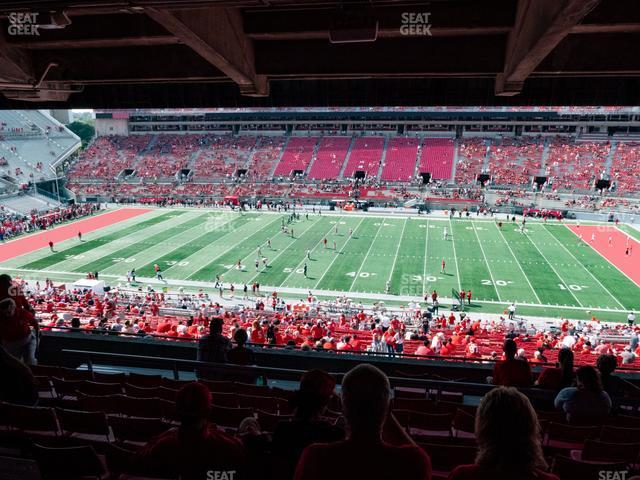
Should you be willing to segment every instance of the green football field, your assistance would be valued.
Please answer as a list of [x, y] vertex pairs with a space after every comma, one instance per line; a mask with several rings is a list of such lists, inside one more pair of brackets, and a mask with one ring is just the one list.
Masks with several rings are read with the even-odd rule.
[[[271, 213], [246, 213], [180, 209], [157, 209], [145, 214], [86, 234], [81, 242], [74, 238], [57, 244], [55, 254], [45, 248], [5, 261], [0, 268], [26, 278], [49, 278], [66, 281], [83, 277], [89, 271], [98, 271], [101, 277], [111, 283], [124, 282], [128, 271], [135, 267], [140, 284], [155, 283], [154, 264], [158, 264], [169, 287], [212, 288], [217, 274], [227, 286], [231, 281], [239, 291], [244, 283], [260, 282], [262, 292], [276, 290], [293, 294], [312, 293], [328, 297], [343, 291], [367, 304], [379, 299], [406, 304], [409, 297], [421, 297], [424, 292], [436, 289], [442, 297], [450, 298], [453, 290], [470, 290], [474, 293], [471, 310], [499, 312], [515, 301], [523, 313], [584, 318], [596, 311], [605, 319], [624, 319], [627, 311], [640, 309], [640, 288], [588, 245], [579, 246], [577, 237], [562, 224], [529, 222], [523, 235], [515, 224], [504, 224], [501, 230], [494, 221], [477, 219], [407, 218], [344, 213], [305, 216], [288, 226], [294, 230], [294, 236], [283, 234], [280, 226], [287, 215]], [[267, 266], [254, 267], [259, 248], [268, 261]], [[638, 237], [638, 231], [621, 227], [630, 234]], [[445, 273], [440, 270], [443, 258], [446, 263]], [[308, 269], [307, 278], [302, 271], [306, 262]], [[387, 282], [389, 293], [398, 299], [386, 296]], [[444, 228], [451, 234], [444, 239]]]

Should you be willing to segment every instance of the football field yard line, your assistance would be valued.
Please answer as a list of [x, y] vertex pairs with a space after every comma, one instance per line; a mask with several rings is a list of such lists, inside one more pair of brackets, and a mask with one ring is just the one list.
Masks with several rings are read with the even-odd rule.
[[630, 281], [637, 286], [639, 285], [630, 277], [623, 271], [605, 257], [601, 252], [594, 248], [587, 242], [582, 239], [577, 235], [572, 230], [565, 226], [568, 230], [578, 238], [579, 243], [583, 243], [592, 251], [596, 253], [608, 264], [614, 267], [617, 271], [623, 275]]
[[[335, 224], [330, 222], [330, 226], [329, 231], [322, 235], [320, 239], [316, 244], [310, 251], [312, 254], [322, 242], [324, 238], [330, 236], [331, 232], [335, 228], [339, 225], [339, 221], [344, 217], [340, 216], [335, 220]], [[282, 287], [296, 271], [299, 267], [305, 263], [307, 259], [305, 251], [302, 259], [296, 266], [292, 271], [280, 284], [278, 288]], [[337, 251], [333, 253], [337, 256]]]
[[493, 274], [480, 239], [475, 224], [472, 220], [472, 228], [478, 241], [479, 246], [490, 276], [491, 277], [491, 281], [495, 289], [498, 299], [498, 301], [502, 301], [498, 287], [496, 284]]
[[[101, 271], [105, 269], [113, 267], [114, 258], [123, 258], [125, 262], [133, 258], [137, 254], [166, 241], [170, 241], [173, 235], [174, 237], [184, 232], [201, 226], [201, 220], [206, 217], [206, 214], [191, 216], [188, 214], [181, 217], [181, 222], [173, 227], [169, 227], [163, 230], [156, 231], [150, 236], [143, 235], [144, 238], [126, 246], [110, 252], [92, 261], [86, 262], [74, 269], [77, 271]], [[162, 224], [155, 226], [161, 228]]]
[[[176, 215], [172, 211], [164, 212], [159, 215], [154, 215], [138, 223], [124, 226], [124, 228], [117, 228], [112, 231], [110, 226], [107, 233], [99, 229], [99, 236], [78, 244], [67, 244], [65, 248], [52, 254], [47, 251], [47, 256], [33, 260], [33, 259], [25, 263], [20, 262], [20, 267], [30, 269], [35, 268], [43, 270], [47, 268], [63, 262], [68, 258], [67, 255], [72, 255], [83, 254], [97, 247], [101, 247], [121, 240], [140, 231], [140, 229], [146, 229], [180, 215]], [[46, 251], [44, 248], [40, 251]]]
[[129, 258], [129, 255], [118, 254], [118, 252], [127, 251], [135, 246], [145, 249], [153, 245], [146, 243], [147, 239], [162, 234], [168, 230], [175, 229], [199, 216], [189, 212], [185, 212], [177, 217], [168, 217], [163, 221], [135, 230], [128, 234], [123, 236], [119, 236], [105, 244], [98, 245], [83, 253], [81, 259], [76, 256], [65, 259], [53, 265], [55, 269], [64, 270], [71, 269], [77, 271], [101, 271], [107, 268], [113, 267], [113, 263], [112, 259], [118, 257]]
[[[351, 296], [354, 298], [378, 300], [381, 298], [392, 300], [415, 300], [419, 298], [415, 296], [406, 296], [375, 294], [363, 292], [352, 292]], [[175, 279], [167, 279], [166, 285], [206, 288], [213, 290], [213, 283], [202, 281], [186, 281]], [[523, 302], [518, 302], [519, 306], [537, 307], [553, 309], [578, 310], [584, 311], [584, 307], [574, 306], [569, 305], [565, 306], [561, 306], [552, 304], [535, 304]], [[0, 266], [0, 271], [43, 274], [41, 270], [13, 268], [5, 267]], [[86, 277], [82, 273], [61, 271], [49, 271], [48, 274], [57, 275], [66, 275], [70, 277], [81, 279]], [[606, 312], [618, 313], [626, 315], [630, 310], [626, 309], [622, 310], [618, 309], [594, 307], [594, 310]], [[142, 277], [137, 280], [144, 283], [162, 285], [166, 284], [151, 277]], [[343, 294], [343, 291], [323, 290], [319, 290], [314, 294], [335, 296]], [[296, 294], [306, 293], [308, 289], [287, 287], [283, 287], [282, 292], [292, 292]], [[505, 302], [501, 302], [493, 300], [475, 300], [473, 301], [481, 304], [498, 305], [504, 305]], [[125, 275], [113, 275], [105, 274], [104, 277], [111, 278], [116, 280], [125, 281]], [[452, 303], [453, 299], [444, 296], [440, 297], [444, 303]], [[268, 285], [260, 285], [267, 290], [273, 290], [278, 287]], [[44, 279], [45, 275], [40, 278]]]
[[[215, 262], [218, 259], [226, 254], [230, 251], [239, 246], [239, 244], [234, 244], [219, 254], [210, 261], [198, 269], [188, 275], [184, 280], [187, 280], [197, 273], [204, 269]], [[245, 238], [245, 239], [242, 243], [247, 241], [255, 235], [270, 227], [280, 219], [280, 217], [276, 215], [275, 219], [268, 223], [260, 229], [251, 234], [250, 236]]]
[[[338, 259], [339, 255], [335, 255], [331, 262], [325, 269], [322, 275], [313, 288], [315, 290], [330, 270], [334, 263]], [[353, 237], [353, 236], [364, 221], [365, 217], [363, 217], [355, 228], [353, 228], [353, 233], [347, 240], [343, 245], [339, 252], [341, 254], [347, 246], [349, 242]]]
[[[449, 224], [451, 235], [452, 245], [453, 249], [454, 263], [456, 267], [456, 272], [458, 287], [458, 292], [462, 291], [461, 284], [461, 280], [460, 276], [458, 263], [456, 250], [455, 243], [455, 237], [453, 231], [453, 225], [451, 221], [451, 217], [449, 217]], [[496, 292], [497, 294], [497, 290], [496, 288]]]
[[428, 252], [428, 248], [429, 234], [430, 224], [429, 219], [427, 219], [426, 228], [425, 227], [426, 232], [425, 247], [424, 251], [423, 268], [423, 272], [422, 291], [424, 295], [426, 292], [426, 282], [427, 272]]
[[591, 271], [586, 268], [582, 262], [577, 259], [565, 245], [549, 232], [547, 225], [543, 225], [543, 229], [548, 236], [552, 237], [554, 241], [560, 245], [591, 277], [599, 284], [602, 289], [606, 291], [609, 296], [623, 309], [626, 307], [599, 281]]
[[504, 242], [509, 250], [519, 268], [527, 282], [530, 288], [534, 294], [537, 301], [540, 305], [542, 303], [537, 293], [531, 283], [522, 266], [518, 260], [509, 243], [503, 233], [501, 229], [494, 223], [493, 225], [499, 233]]
[[563, 284], [566, 289], [576, 301], [580, 307], [584, 308], [584, 306], [576, 296], [570, 288], [567, 283], [564, 279], [558, 272], [536, 244], [529, 238], [527, 234], [523, 232], [529, 241], [539, 253], [543, 258], [548, 265], [554, 272], [558, 278]]
[[[135, 252], [136, 263], [137, 265], [138, 261], [143, 262], [143, 268], [150, 264], [156, 263], [157, 260], [163, 257], [167, 254], [175, 251], [181, 248], [186, 244], [192, 241], [203, 237], [209, 233], [206, 230], [200, 234], [194, 236], [194, 232], [204, 227], [201, 223], [184, 230], [171, 238], [171, 243], [160, 242], [150, 246], [142, 251]], [[117, 271], [121, 262], [116, 262], [104, 270], [105, 273], [120, 273]], [[149, 252], [162, 247], [169, 247], [169, 250], [166, 250], [158, 255], [149, 256]], [[177, 246], [173, 246], [174, 241], [178, 242]], [[182, 242], [182, 237], [186, 238]], [[163, 268], [163, 273], [166, 273]]]
[[[302, 233], [301, 232], [297, 238], [286, 235], [292, 240], [294, 240], [281, 250], [274, 258], [269, 260], [269, 263], [275, 262], [281, 255], [288, 251], [289, 247], [295, 243], [309, 230], [314, 226], [315, 226], [318, 220], [312, 221], [308, 222], [307, 221], [308, 225]], [[258, 271], [248, 280], [244, 283], [251, 284], [262, 272]], [[281, 234], [284, 232], [278, 232]]]
[[409, 219], [405, 219], [401, 233], [399, 239], [398, 238], [398, 243], [395, 254], [394, 259], [387, 282], [390, 283], [394, 272], [397, 261], [400, 248], [408, 220]]
[[372, 249], [376, 239], [378, 236], [383, 225], [384, 225], [384, 221], [381, 220], [375, 235], [374, 236], [369, 247], [361, 264], [355, 275], [350, 287], [348, 291], [351, 292], [361, 272]]
[[[141, 277], [148, 276], [146, 272], [150, 275], [153, 273], [153, 267], [155, 263], [162, 264], [168, 267], [164, 272], [166, 274], [179, 263], [186, 262], [185, 266], [190, 263], [185, 260], [204, 248], [214, 244], [236, 230], [229, 225], [232, 225], [239, 229], [247, 223], [241, 223], [243, 220], [230, 214], [228, 222], [216, 225], [214, 229], [209, 229], [205, 226], [205, 232], [201, 235], [195, 237], [180, 246], [168, 251], [167, 252], [136, 269], [138, 273]], [[212, 237], [210, 240], [206, 237]]]

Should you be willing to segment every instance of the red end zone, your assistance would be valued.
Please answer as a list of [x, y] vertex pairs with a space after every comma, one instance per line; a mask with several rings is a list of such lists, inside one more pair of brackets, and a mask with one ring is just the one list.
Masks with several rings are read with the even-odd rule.
[[20, 237], [16, 239], [0, 245], [0, 261], [4, 261], [30, 252], [44, 247], [48, 247], [48, 242], [52, 241], [54, 244], [77, 236], [78, 232], [86, 233], [106, 227], [111, 225], [140, 215], [151, 211], [150, 209], [134, 208], [124, 208], [117, 210], [101, 214], [48, 230], [43, 231], [24, 237]]
[[[575, 234], [582, 237], [583, 242], [590, 246], [599, 253], [613, 265], [625, 274], [636, 283], [640, 287], [640, 243], [620, 230], [612, 226], [588, 226], [566, 225]], [[632, 250], [630, 256], [625, 255], [627, 241]], [[611, 237], [611, 246], [609, 243], [609, 237]], [[592, 235], [596, 236], [592, 242]]]

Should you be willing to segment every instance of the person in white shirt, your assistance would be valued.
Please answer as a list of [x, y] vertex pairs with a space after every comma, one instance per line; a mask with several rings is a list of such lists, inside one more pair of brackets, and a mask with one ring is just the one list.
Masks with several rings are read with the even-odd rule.
[[562, 346], [565, 348], [573, 349], [576, 343], [576, 338], [572, 335], [566, 335], [562, 340]]
[[627, 315], [627, 319], [629, 326], [633, 326], [635, 322], [636, 318], [634, 312], [630, 312], [628, 316]]
[[387, 347], [385, 342], [383, 342], [380, 335], [379, 334], [375, 334], [370, 345], [369, 350], [370, 352], [383, 353], [387, 353], [388, 351]]

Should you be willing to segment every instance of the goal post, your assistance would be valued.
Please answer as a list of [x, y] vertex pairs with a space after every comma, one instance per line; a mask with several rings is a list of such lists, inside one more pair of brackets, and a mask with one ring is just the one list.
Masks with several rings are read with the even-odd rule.
[[458, 291], [455, 290], [457, 289], [452, 288], [452, 297], [453, 299], [458, 301], [460, 311], [464, 310], [464, 299], [460, 297], [460, 295]]

